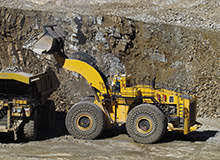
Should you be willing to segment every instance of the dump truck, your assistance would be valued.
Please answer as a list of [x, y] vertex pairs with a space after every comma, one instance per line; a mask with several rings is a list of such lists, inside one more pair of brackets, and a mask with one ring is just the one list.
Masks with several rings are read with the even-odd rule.
[[94, 90], [94, 97], [89, 97], [77, 103], [70, 108], [65, 119], [65, 125], [70, 134], [79, 139], [94, 139], [101, 135], [102, 131], [107, 127], [118, 125], [125, 125], [128, 133], [136, 142], [143, 143], [154, 143], [159, 141], [163, 137], [167, 130], [172, 131], [179, 131], [187, 134], [198, 129], [201, 125], [196, 120], [196, 97], [192, 95], [188, 95], [170, 90], [155, 87], [155, 81], [153, 81], [152, 85], [132, 85], [132, 77], [124, 75], [115, 75], [112, 79], [112, 83], [108, 83], [105, 77], [95, 64], [93, 64], [88, 60], [77, 58], [72, 59], [67, 57], [64, 52], [64, 37], [56, 26], [45, 26], [43, 35], [33, 46], [35, 52], [40, 54], [44, 53], [53, 55], [58, 66], [81, 75], [86, 79], [89, 85]]
[[[56, 76], [52, 70], [47, 70], [46, 72], [35, 75], [30, 74], [22, 72], [0, 72], [0, 132], [8, 133], [13, 132], [15, 140], [19, 139], [34, 140], [38, 139], [40, 127], [46, 124], [53, 124], [55, 110], [54, 109], [52, 101], [49, 101], [48, 98], [51, 94], [59, 86], [59, 82]], [[47, 127], [52, 127], [51, 125]]]

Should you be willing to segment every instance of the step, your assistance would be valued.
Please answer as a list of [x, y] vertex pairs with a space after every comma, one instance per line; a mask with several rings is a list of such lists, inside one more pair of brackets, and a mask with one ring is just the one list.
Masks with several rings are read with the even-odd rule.
[[0, 132], [8, 132], [7, 127], [6, 125], [0, 125]]

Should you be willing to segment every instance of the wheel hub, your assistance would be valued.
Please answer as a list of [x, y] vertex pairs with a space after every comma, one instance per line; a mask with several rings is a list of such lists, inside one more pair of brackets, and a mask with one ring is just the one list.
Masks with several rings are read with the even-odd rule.
[[152, 119], [150, 117], [146, 116], [143, 116], [139, 117], [136, 121], [136, 127], [137, 131], [143, 134], [147, 134], [151, 132], [153, 128], [152, 121]]
[[138, 127], [144, 131], [146, 131], [150, 129], [150, 125], [149, 121], [145, 120], [147, 119], [143, 119], [139, 121]]
[[93, 125], [93, 121], [91, 115], [87, 114], [83, 114], [79, 115], [75, 123], [76, 123], [77, 128], [81, 130], [82, 131], [88, 131]]
[[79, 126], [85, 128], [89, 127], [90, 123], [90, 121], [88, 117], [84, 116], [80, 118], [78, 124], [79, 122]]

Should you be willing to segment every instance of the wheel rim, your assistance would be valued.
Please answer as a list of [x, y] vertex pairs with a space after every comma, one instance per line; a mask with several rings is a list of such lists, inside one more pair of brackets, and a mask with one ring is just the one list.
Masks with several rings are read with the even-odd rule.
[[91, 129], [91, 128], [93, 124], [92, 117], [90, 115], [86, 114], [83, 114], [79, 115], [79, 116], [76, 121], [76, 124], [79, 129], [83, 131], [87, 131], [87, 130]]
[[136, 127], [137, 131], [143, 134], [146, 134], [151, 132], [153, 127], [152, 122], [152, 120], [148, 117], [146, 116], [143, 116], [139, 117], [136, 121]]

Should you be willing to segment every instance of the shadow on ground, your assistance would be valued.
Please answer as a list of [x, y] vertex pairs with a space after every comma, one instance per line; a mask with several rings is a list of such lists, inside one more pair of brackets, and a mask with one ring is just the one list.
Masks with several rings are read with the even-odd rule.
[[[65, 119], [66, 113], [64, 112], [56, 112], [56, 116], [55, 127], [54, 129], [48, 129], [40, 130], [39, 134], [39, 138], [35, 141], [40, 141], [49, 139], [62, 136], [65, 135], [69, 134], [68, 133], [65, 126]], [[17, 140], [16, 142], [14, 139], [14, 133], [12, 132], [8, 132], [10, 133], [0, 133], [0, 143], [25, 143], [29, 141], [27, 140], [22, 138]]]
[[[158, 143], [166, 143], [174, 141], [182, 141], [199, 142], [206, 141], [210, 138], [215, 136], [218, 132], [217, 130], [206, 130], [204, 131], [195, 131], [186, 135], [185, 135], [182, 133], [174, 131], [171, 132], [167, 132], [165, 135]], [[124, 126], [113, 128], [115, 129], [109, 130], [105, 130], [103, 134], [99, 139], [103, 139], [116, 137], [117, 136], [121, 134], [127, 134], [125, 126], [123, 125]]]
[[[187, 141], [191, 142], [206, 141], [210, 138], [215, 136], [218, 132], [217, 130], [206, 130], [204, 131], [195, 131], [187, 135], [177, 132], [169, 132], [157, 143], [168, 143], [174, 141]], [[67, 135], [69, 134], [65, 126], [65, 119], [66, 113], [64, 112], [56, 112], [56, 126], [54, 130], [48, 129], [42, 130], [40, 133], [39, 139], [36, 141], [41, 141], [53, 138], [62, 136]], [[123, 125], [119, 127], [115, 127], [112, 129], [105, 129], [103, 133], [97, 140], [100, 140], [112, 138], [123, 134], [127, 134], [126, 129], [124, 125]], [[0, 133], [0, 143], [24, 143], [29, 142], [25, 140], [21, 140], [15, 141], [13, 139], [13, 133], [7, 133], [9, 134], [4, 133]]]
[[174, 141], [178, 140], [176, 141], [181, 141], [198, 142], [206, 141], [210, 138], [215, 136], [218, 132], [219, 131], [213, 130], [206, 130], [204, 131], [195, 131], [191, 133], [187, 134], [189, 135], [184, 135], [183, 133], [175, 132], [168, 132], [160, 142], [161, 143], [165, 143]]
[[[170, 132], [167, 132], [165, 135], [158, 143], [166, 143], [174, 141], [182, 141], [197, 142], [201, 142], [206, 141], [210, 138], [215, 136], [219, 131], [215, 130], [206, 130], [202, 131], [195, 131], [186, 135], [185, 135], [182, 133], [174, 131]], [[105, 130], [103, 134], [99, 139], [103, 139], [116, 137], [117, 136], [121, 134], [127, 134], [125, 126], [121, 126], [123, 127], [117, 127], [112, 130]]]
[[68, 134], [68, 132], [65, 126], [65, 121], [66, 113], [64, 112], [56, 112], [56, 117], [55, 128], [53, 129], [49, 129], [41, 130], [40, 133], [38, 141], [39, 140], [46, 140], [52, 138], [63, 136]]

